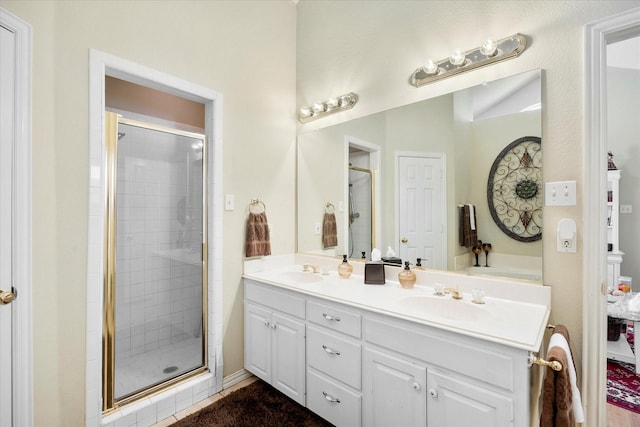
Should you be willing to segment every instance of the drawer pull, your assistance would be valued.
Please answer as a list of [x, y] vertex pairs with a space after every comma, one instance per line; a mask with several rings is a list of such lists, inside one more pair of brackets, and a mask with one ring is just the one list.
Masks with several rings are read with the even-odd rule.
[[325, 319], [329, 321], [334, 321], [338, 322], [341, 320], [340, 317], [334, 316], [329, 315], [329, 314], [324, 313], [322, 314]]
[[322, 392], [325, 399], [326, 400], [331, 403], [341, 403], [340, 400], [340, 399], [332, 397], [332, 396], [323, 391], [324, 392]]
[[340, 355], [340, 352], [338, 351], [336, 351], [330, 348], [325, 345], [322, 345], [322, 347], [326, 353], [333, 355]]

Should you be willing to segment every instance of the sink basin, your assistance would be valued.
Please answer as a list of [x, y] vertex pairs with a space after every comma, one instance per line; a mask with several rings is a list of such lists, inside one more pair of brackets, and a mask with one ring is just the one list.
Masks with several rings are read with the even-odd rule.
[[472, 322], [488, 318], [492, 315], [485, 305], [478, 305], [465, 301], [454, 300], [447, 296], [443, 297], [431, 296], [409, 296], [401, 299], [399, 306], [408, 314], [414, 313], [418, 314], [427, 315], [434, 318], [440, 317], [450, 320], [465, 321]]
[[309, 272], [295, 271], [290, 271], [279, 274], [278, 273], [278, 277], [285, 282], [294, 283], [313, 283], [318, 282], [323, 280], [322, 276], [318, 274]]

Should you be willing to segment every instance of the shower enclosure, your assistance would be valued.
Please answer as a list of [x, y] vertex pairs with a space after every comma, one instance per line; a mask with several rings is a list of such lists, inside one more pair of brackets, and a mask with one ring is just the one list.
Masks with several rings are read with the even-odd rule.
[[106, 113], [107, 178], [104, 309], [103, 364], [103, 411], [109, 410], [147, 395], [205, 370], [207, 357], [206, 328], [206, 178], [206, 145], [204, 135], [172, 129], [119, 117], [113, 113]]
[[373, 171], [371, 170], [351, 165], [349, 167], [349, 182], [348, 203], [349, 211], [348, 215], [349, 221], [349, 257], [353, 257], [360, 258], [364, 251], [365, 257], [370, 258], [371, 249], [375, 243], [373, 222], [374, 218], [374, 210]]

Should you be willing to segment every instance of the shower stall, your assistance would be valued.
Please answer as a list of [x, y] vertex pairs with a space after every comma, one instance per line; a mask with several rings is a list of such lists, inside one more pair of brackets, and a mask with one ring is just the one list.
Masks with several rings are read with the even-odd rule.
[[349, 245], [348, 250], [350, 258], [354, 257], [359, 258], [364, 254], [368, 259], [375, 243], [374, 222], [374, 178], [372, 170], [355, 166], [351, 164], [349, 166], [348, 213], [349, 233], [348, 239]]
[[106, 113], [107, 132], [105, 136], [107, 148], [106, 173], [107, 184], [105, 238], [105, 264], [103, 330], [103, 410], [107, 411], [145, 396], [207, 370], [206, 244], [206, 143], [204, 135], [127, 119], [112, 113]]

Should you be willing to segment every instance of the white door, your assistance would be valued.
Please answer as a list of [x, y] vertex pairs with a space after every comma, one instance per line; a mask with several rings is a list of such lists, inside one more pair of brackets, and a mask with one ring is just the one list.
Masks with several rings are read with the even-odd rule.
[[[13, 151], [14, 139], [13, 135], [14, 125], [15, 47], [14, 32], [0, 25], [0, 186], [0, 293], [0, 298], [6, 301], [11, 298], [10, 294], [12, 290], [13, 264], [12, 248], [13, 244], [12, 221], [13, 201]], [[0, 426], [12, 426], [12, 331], [12, 304], [0, 301]]]
[[417, 258], [422, 258], [422, 265], [427, 268], [446, 269], [446, 254], [445, 197], [443, 168], [444, 160], [438, 157], [399, 156], [397, 165], [399, 190], [398, 219], [400, 258], [415, 263]]

